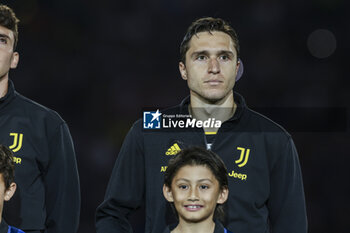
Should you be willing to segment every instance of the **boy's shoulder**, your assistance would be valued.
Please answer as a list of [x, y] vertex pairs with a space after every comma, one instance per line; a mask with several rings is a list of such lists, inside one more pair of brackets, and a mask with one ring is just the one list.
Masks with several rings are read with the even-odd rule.
[[225, 228], [222, 223], [218, 220], [215, 221], [215, 226], [214, 233], [232, 233], [232, 232]]
[[25, 232], [19, 229], [12, 226], [9, 226], [8, 231], [8, 233], [25, 233]]

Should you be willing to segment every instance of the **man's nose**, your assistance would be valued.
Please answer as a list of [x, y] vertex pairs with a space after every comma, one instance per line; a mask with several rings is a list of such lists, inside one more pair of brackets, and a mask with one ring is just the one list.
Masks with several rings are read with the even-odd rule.
[[215, 73], [213, 74], [220, 73], [220, 65], [216, 58], [213, 58], [209, 60], [208, 68], [208, 72], [211, 73]]

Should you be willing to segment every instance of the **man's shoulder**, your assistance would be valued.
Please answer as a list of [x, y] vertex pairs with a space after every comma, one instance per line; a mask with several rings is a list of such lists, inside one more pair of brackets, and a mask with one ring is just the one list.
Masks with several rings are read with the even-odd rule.
[[273, 120], [264, 115], [249, 108], [246, 108], [246, 112], [248, 117], [249, 127], [254, 131], [270, 133], [280, 133], [285, 135], [285, 136], [289, 138], [290, 134], [281, 125], [277, 123]]
[[17, 107], [19, 107], [23, 112], [23, 114], [34, 117], [38, 119], [45, 120], [59, 124], [64, 123], [64, 121], [61, 117], [57, 112], [30, 99], [22, 95], [17, 92], [16, 95], [17, 95], [16, 102]]

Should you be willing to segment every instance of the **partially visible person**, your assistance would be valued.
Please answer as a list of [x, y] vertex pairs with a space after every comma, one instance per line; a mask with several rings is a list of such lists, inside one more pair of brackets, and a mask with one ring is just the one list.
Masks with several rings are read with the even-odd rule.
[[167, 201], [171, 203], [174, 210], [178, 218], [178, 224], [174, 226], [168, 226], [163, 233], [229, 233], [230, 231], [223, 227], [220, 221], [224, 214], [223, 208], [222, 204], [228, 199], [228, 175], [226, 167], [218, 155], [208, 150], [198, 147], [192, 147], [182, 151], [174, 158], [170, 160], [166, 171], [164, 177], [163, 194]]
[[18, 40], [18, 20], [11, 8], [0, 4], [0, 132], [0, 143], [7, 146], [13, 151], [15, 158], [16, 174], [15, 181], [17, 185], [17, 191], [13, 198], [4, 207], [4, 218], [6, 222], [27, 232], [38, 233], [75, 233], [78, 228], [80, 209], [80, 191], [76, 160], [72, 139], [66, 123], [56, 112], [41, 105], [23, 96], [15, 91], [14, 84], [9, 78], [9, 70], [16, 68], [19, 60], [19, 54], [15, 51]]
[[6, 147], [0, 144], [0, 233], [23, 233], [23, 231], [16, 228], [12, 226], [9, 226], [2, 218], [3, 207], [4, 201], [9, 201], [12, 197], [14, 194], [16, 190], [16, 183], [14, 183], [14, 169], [15, 171], [14, 164], [13, 155], [11, 151]]

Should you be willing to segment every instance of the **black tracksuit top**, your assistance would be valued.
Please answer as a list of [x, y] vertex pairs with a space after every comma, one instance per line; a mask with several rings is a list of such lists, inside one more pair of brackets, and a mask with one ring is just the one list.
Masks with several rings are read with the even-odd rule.
[[[211, 150], [218, 154], [226, 164], [229, 175], [229, 197], [226, 203], [226, 220], [224, 224], [227, 229], [235, 233], [307, 233], [307, 223], [304, 193], [301, 173], [297, 151], [290, 135], [281, 127], [272, 121], [247, 107], [242, 96], [235, 92], [234, 98], [238, 107], [233, 117], [222, 124], [214, 139]], [[173, 221], [172, 212], [162, 193], [164, 169], [172, 155], [166, 153], [175, 143], [181, 147], [196, 145], [206, 146], [205, 135], [203, 129], [183, 130], [174, 131], [161, 129], [157, 130], [149, 130], [143, 129], [142, 120], [138, 120], [132, 127], [126, 137], [115, 164], [103, 202], [97, 209], [96, 223], [97, 233], [131, 232], [131, 226], [127, 219], [128, 214], [145, 202], [146, 214], [145, 233], [160, 233]], [[189, 97], [178, 106], [162, 112], [164, 114], [172, 114], [177, 113], [188, 114]]]
[[80, 210], [80, 191], [76, 160], [72, 139], [66, 124], [57, 113], [26, 98], [15, 91], [13, 83], [9, 80], [8, 93], [2, 98], [0, 98], [0, 143], [6, 145], [14, 152], [15, 168], [15, 181], [17, 184], [17, 189], [15, 194], [9, 202], [5, 204], [3, 216], [8, 223], [23, 230], [42, 230], [48, 233], [75, 233], [78, 227]]

